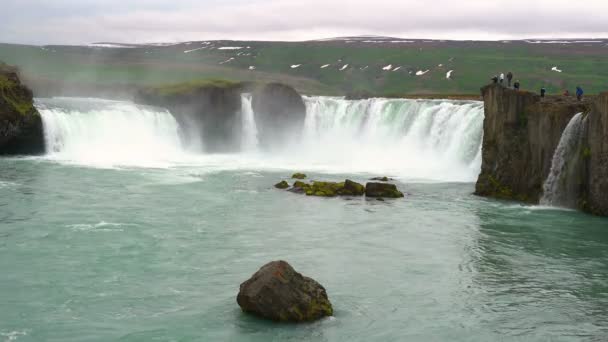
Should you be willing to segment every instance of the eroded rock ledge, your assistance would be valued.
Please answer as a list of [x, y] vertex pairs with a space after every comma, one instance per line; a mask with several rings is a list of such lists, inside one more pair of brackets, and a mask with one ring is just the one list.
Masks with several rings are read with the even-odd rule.
[[482, 168], [476, 186], [476, 195], [533, 203], [538, 203], [543, 191], [543, 184], [549, 173], [553, 156], [564, 130], [575, 114], [582, 112], [588, 115], [589, 128], [585, 138], [586, 146], [583, 158], [584, 171], [579, 185], [581, 190], [578, 202], [581, 209], [592, 213], [604, 215], [608, 214], [608, 120], [608, 93], [579, 102], [575, 98], [560, 96], [542, 98], [534, 93], [510, 90], [499, 85], [490, 85], [482, 88], [485, 112]]
[[22, 84], [18, 74], [17, 69], [0, 62], [0, 155], [29, 154], [40, 154], [44, 153], [44, 138], [42, 122], [40, 115], [33, 104], [33, 94], [31, 90]]

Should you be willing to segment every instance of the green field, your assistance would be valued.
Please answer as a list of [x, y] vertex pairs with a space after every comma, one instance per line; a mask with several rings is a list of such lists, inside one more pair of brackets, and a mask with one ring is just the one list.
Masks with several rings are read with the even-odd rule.
[[[376, 95], [393, 96], [412, 94], [479, 94], [479, 88], [497, 73], [512, 71], [522, 84], [521, 88], [536, 91], [545, 85], [549, 93], [562, 93], [565, 88], [571, 91], [580, 84], [588, 94], [608, 90], [608, 42], [534, 44], [524, 41], [490, 42], [417, 41], [394, 43], [388, 41], [372, 42], [339, 40], [295, 43], [279, 42], [245, 42], [223, 41], [181, 43], [168, 46], [137, 46], [133, 48], [111, 48], [64, 46], [32, 46], [0, 44], [0, 60], [20, 67], [25, 79], [36, 90], [67, 95], [76, 90], [93, 92], [97, 89], [115, 90], [205, 79], [224, 79], [234, 81], [285, 82], [308, 94], [341, 95], [354, 92], [364, 92]], [[453, 70], [451, 79], [445, 78], [448, 70]], [[427, 71], [424, 75], [416, 76], [417, 71]], [[224, 47], [243, 47], [240, 49], [220, 49]], [[564, 72], [551, 71], [554, 66]], [[392, 64], [391, 70], [382, 70]]]

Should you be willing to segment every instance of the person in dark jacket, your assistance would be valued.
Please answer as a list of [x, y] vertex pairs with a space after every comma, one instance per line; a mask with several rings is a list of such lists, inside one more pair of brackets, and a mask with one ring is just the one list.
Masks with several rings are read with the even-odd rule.
[[495, 76], [490, 79], [492, 80], [494, 84], [497, 84], [498, 82], [498, 76]]
[[511, 85], [513, 79], [513, 75], [512, 72], [509, 71], [507, 74], [508, 87], [509, 87], [510, 89]]
[[515, 90], [519, 90], [520, 88], [520, 83], [518, 79], [514, 84], [514, 88]]
[[541, 98], [544, 98], [546, 93], [546, 88], [544, 87], [542, 87], [540, 91]]
[[580, 101], [581, 101], [584, 94], [584, 93], [583, 89], [579, 86], [576, 87], [576, 92], [577, 100]]

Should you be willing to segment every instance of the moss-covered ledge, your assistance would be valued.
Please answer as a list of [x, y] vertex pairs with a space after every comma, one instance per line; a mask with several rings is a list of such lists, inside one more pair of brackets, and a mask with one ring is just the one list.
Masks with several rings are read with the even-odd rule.
[[39, 154], [44, 153], [44, 143], [42, 121], [40, 115], [34, 106], [33, 99], [33, 94], [31, 90], [21, 83], [18, 73], [16, 68], [0, 62], [0, 155], [23, 154]]

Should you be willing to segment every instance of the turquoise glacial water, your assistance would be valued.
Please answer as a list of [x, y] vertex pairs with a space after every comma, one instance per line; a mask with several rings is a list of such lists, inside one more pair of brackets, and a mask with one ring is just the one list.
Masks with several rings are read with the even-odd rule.
[[[272, 184], [298, 170], [262, 170], [255, 168], [204, 171], [194, 166], [175, 165], [163, 168], [95, 168], [43, 159], [0, 158], [0, 341], [584, 341], [608, 340], [608, 220], [570, 211], [525, 206], [474, 197], [472, 183], [398, 182], [398, 187], [408, 193], [407, 199], [383, 202], [360, 199], [332, 199], [310, 198], [273, 189]], [[288, 325], [269, 323], [243, 314], [235, 302], [239, 285], [266, 262], [283, 258], [304, 274], [314, 278], [325, 286], [335, 309], [335, 316], [312, 324]], [[309, 174], [316, 179], [365, 181], [369, 174]]]

